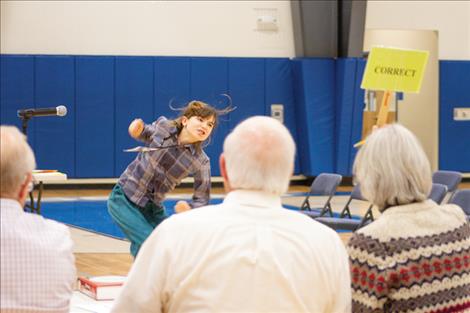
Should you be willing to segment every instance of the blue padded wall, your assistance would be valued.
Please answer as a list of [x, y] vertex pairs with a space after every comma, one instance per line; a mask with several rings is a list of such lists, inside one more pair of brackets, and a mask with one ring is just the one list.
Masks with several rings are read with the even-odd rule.
[[[265, 97], [266, 109], [265, 114], [270, 116], [271, 104], [284, 104], [284, 124], [290, 131], [296, 143], [298, 142], [298, 134], [296, 120], [296, 111], [294, 98], [293, 75], [291, 61], [284, 58], [266, 58], [265, 81]], [[295, 159], [294, 174], [301, 174], [299, 151], [299, 147], [297, 144], [296, 157]]]
[[159, 57], [155, 59], [155, 113], [154, 120], [161, 116], [165, 116], [168, 118], [176, 118], [180, 112], [172, 110], [170, 107], [179, 108], [183, 107], [190, 100], [190, 90], [191, 92], [190, 77], [191, 63], [190, 58], [182, 57]]
[[336, 172], [342, 175], [350, 176], [349, 169], [349, 164], [351, 149], [351, 134], [353, 119], [354, 103], [355, 99], [354, 94], [356, 70], [356, 60], [351, 58], [346, 59], [338, 59], [336, 63], [336, 130], [337, 137], [336, 142]]
[[[234, 58], [229, 60], [229, 92], [233, 105], [237, 107], [229, 116], [228, 129], [231, 130], [241, 121], [253, 115], [262, 115], [266, 114], [265, 101], [265, 63], [264, 59], [254, 58]], [[224, 116], [222, 119], [226, 119]]]
[[357, 150], [352, 146], [361, 139], [362, 125], [362, 116], [364, 105], [364, 91], [360, 88], [365, 62], [364, 60], [353, 58], [343, 58], [337, 60], [336, 65], [336, 146], [336, 173], [346, 176], [352, 176], [352, 164]]
[[353, 121], [351, 127], [351, 146], [349, 164], [349, 172], [352, 176], [353, 163], [356, 155], [359, 149], [353, 147], [353, 145], [362, 139], [363, 113], [365, 105], [364, 101], [365, 95], [365, 91], [360, 88], [365, 68], [366, 62], [364, 59], [357, 59], [356, 72], [355, 78], [354, 99]]
[[34, 147], [37, 163], [37, 167], [43, 169], [57, 169], [62, 172], [67, 173], [70, 177], [75, 177], [75, 77], [75, 61], [74, 57], [68, 56], [37, 56], [35, 64], [35, 106], [39, 108], [42, 107], [54, 107], [60, 105], [66, 105], [68, 111], [66, 117], [41, 117], [36, 120], [36, 135]]
[[[3, 124], [15, 125], [21, 130], [22, 125], [21, 121], [17, 116], [17, 109], [34, 108], [34, 56], [16, 56], [0, 55], [0, 123]], [[35, 130], [35, 119], [28, 121], [27, 130], [28, 140], [31, 146], [34, 146]]]
[[[214, 135], [212, 143], [205, 149], [210, 158], [214, 175], [219, 175], [218, 160], [226, 134], [240, 121], [253, 114], [270, 114], [270, 105], [274, 103], [284, 104], [285, 123], [296, 139], [296, 128], [291, 65], [290, 60], [285, 58], [222, 58], [156, 57], [84, 56], [42, 56], [1, 55], [1, 123], [20, 125], [20, 121], [16, 116], [16, 111], [21, 108], [57, 106], [63, 104], [67, 106], [69, 112], [65, 118], [47, 117], [32, 119], [29, 123], [29, 139], [38, 138], [38, 144], [32, 144], [38, 157], [38, 168], [55, 168], [67, 173], [69, 177], [118, 177], [135, 156], [121, 150], [141, 144], [129, 137], [127, 130], [129, 123], [135, 118], [139, 117], [149, 124], [162, 114], [172, 119], [181, 112], [170, 109], [170, 104], [179, 109], [192, 99], [200, 99], [220, 108], [226, 107], [231, 101], [222, 94], [230, 94], [231, 100], [238, 109], [221, 118], [220, 124]], [[297, 161], [295, 173], [300, 173]]]
[[[191, 98], [200, 100], [209, 103], [217, 108], [221, 109], [227, 106], [227, 99], [221, 95], [228, 93], [228, 58], [209, 58], [201, 57], [199, 58], [191, 58], [191, 71], [190, 75], [191, 93]], [[210, 144], [204, 149], [210, 159], [211, 165], [211, 176], [220, 176], [220, 172], [218, 162], [218, 158], [222, 150], [223, 141], [228, 132], [228, 125], [223, 119], [230, 118], [230, 114], [221, 120], [217, 128], [212, 134]]]
[[[205, 149], [211, 160], [213, 175], [219, 175], [218, 160], [226, 134], [243, 119], [256, 114], [270, 115], [270, 104], [284, 104], [284, 121], [297, 143], [297, 152], [295, 174], [314, 176], [322, 172], [336, 172], [349, 176], [356, 150], [351, 146], [360, 139], [362, 128], [363, 92], [359, 87], [366, 61], [359, 59], [340, 59], [232, 58], [81, 56], [29, 56], [1, 55], [1, 82], [0, 106], [1, 122], [21, 126], [15, 112], [20, 108], [67, 105], [69, 112], [65, 118], [43, 117], [31, 120], [29, 124], [29, 139], [33, 140], [40, 168], [55, 168], [65, 172], [71, 177], [118, 177], [129, 163], [135, 158], [135, 154], [125, 153], [123, 149], [140, 145], [127, 134], [128, 125], [135, 118], [139, 117], [149, 124], [162, 114], [172, 119], [180, 113], [170, 109], [170, 105], [182, 108], [189, 100], [200, 99], [222, 109], [230, 103], [222, 94], [229, 94], [236, 110], [221, 119], [219, 127], [215, 131], [212, 143]], [[450, 116], [453, 107], [468, 102], [458, 85], [468, 84], [468, 62], [442, 62], [441, 73], [441, 116]], [[441, 167], [467, 171], [468, 148], [460, 141], [448, 147], [457, 133], [468, 132], [467, 122], [441, 122]]]
[[136, 118], [142, 118], [146, 124], [153, 122], [154, 112], [154, 59], [150, 57], [116, 57], [115, 64], [115, 136], [116, 140], [115, 151], [115, 168], [114, 175], [119, 176], [133, 159], [135, 159], [136, 154], [123, 152], [123, 150], [143, 144], [128, 136], [128, 125]]
[[456, 107], [470, 107], [470, 95], [467, 89], [470, 85], [470, 61], [440, 61], [440, 99], [439, 122], [439, 169], [444, 170], [452, 170], [469, 173], [470, 171], [470, 121], [457, 121], [453, 120], [453, 109]]
[[335, 73], [335, 59], [317, 58], [315, 59], [293, 59], [294, 83], [295, 98], [297, 109], [297, 127], [299, 130], [297, 146], [299, 149], [301, 171], [304, 175], [315, 176], [323, 172], [335, 172]]
[[105, 177], [110, 177], [114, 170], [114, 148], [115, 144], [114, 131], [114, 57], [92, 57], [84, 56], [76, 58], [76, 76], [75, 80], [76, 86], [76, 177], [82, 178]]

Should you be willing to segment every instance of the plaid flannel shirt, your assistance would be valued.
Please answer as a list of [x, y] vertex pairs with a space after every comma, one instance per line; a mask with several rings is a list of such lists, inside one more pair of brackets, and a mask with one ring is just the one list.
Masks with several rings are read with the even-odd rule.
[[153, 201], [156, 205], [160, 205], [165, 198], [166, 193], [170, 192], [186, 177], [190, 175], [194, 177], [194, 194], [189, 204], [192, 208], [203, 206], [208, 204], [210, 195], [210, 164], [208, 156], [201, 150], [199, 153], [193, 145], [178, 145], [177, 130], [173, 123], [164, 117], [161, 117], [150, 125], [146, 125], [139, 139], [144, 142], [150, 147], [165, 147], [174, 146], [174, 147], [148, 152], [140, 152], [135, 159], [126, 169], [119, 179], [118, 183], [122, 188], [125, 194], [132, 202], [143, 208], [149, 201]]

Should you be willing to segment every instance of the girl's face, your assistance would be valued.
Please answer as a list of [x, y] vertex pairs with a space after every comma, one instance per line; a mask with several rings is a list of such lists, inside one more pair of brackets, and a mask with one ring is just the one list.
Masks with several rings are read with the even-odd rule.
[[183, 127], [187, 130], [187, 134], [191, 141], [192, 142], [202, 142], [206, 140], [210, 135], [214, 127], [215, 123], [215, 118], [216, 117], [212, 116], [205, 118], [197, 116], [193, 116], [189, 118], [183, 116], [182, 120], [181, 120]]

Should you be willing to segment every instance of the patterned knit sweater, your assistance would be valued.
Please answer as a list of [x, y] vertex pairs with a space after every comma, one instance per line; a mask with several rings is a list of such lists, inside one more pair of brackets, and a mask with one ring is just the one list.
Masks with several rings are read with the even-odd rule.
[[430, 200], [423, 202], [389, 208], [374, 222], [356, 232], [347, 244], [350, 260], [353, 306], [353, 312], [432, 312], [436, 313], [453, 312], [470, 312], [470, 227], [463, 212], [457, 205], [438, 205]]

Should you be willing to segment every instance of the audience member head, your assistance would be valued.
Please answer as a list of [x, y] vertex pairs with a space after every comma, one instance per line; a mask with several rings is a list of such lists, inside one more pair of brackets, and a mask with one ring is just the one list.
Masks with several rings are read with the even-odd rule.
[[402, 205], [423, 201], [427, 198], [432, 186], [431, 170], [429, 162], [417, 138], [406, 128], [398, 124], [391, 124], [375, 130], [367, 139], [365, 144], [360, 149], [354, 163], [354, 174], [361, 187], [361, 191], [364, 197], [377, 206], [382, 211], [391, 206]]
[[247, 119], [239, 124], [226, 138], [224, 143], [223, 150], [220, 160], [221, 171], [225, 181], [225, 186], [228, 191], [238, 189], [253, 190], [257, 190], [279, 195], [287, 191], [294, 166], [295, 144], [293, 139], [287, 128], [278, 121], [270, 117], [262, 116], [256, 116]]
[[23, 205], [29, 190], [29, 187], [32, 180], [32, 172], [36, 165], [34, 155], [32, 150], [28, 144], [25, 137], [16, 127], [10, 126], [0, 126], [0, 197], [14, 199], [18, 201]]

